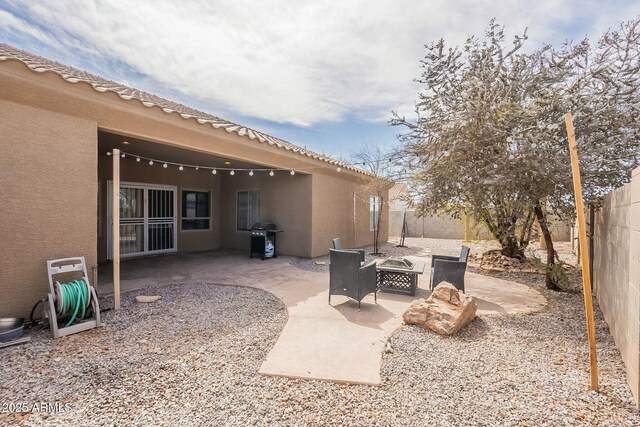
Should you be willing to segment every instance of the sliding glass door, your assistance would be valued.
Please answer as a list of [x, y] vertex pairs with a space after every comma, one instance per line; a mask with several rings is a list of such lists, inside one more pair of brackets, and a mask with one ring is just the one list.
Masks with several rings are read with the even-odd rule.
[[[176, 241], [177, 220], [176, 213], [176, 187], [155, 186], [143, 184], [122, 183], [120, 187], [120, 253], [123, 258], [132, 256], [170, 252], [176, 252]], [[112, 260], [112, 204], [113, 184], [109, 181], [108, 196], [108, 258]]]

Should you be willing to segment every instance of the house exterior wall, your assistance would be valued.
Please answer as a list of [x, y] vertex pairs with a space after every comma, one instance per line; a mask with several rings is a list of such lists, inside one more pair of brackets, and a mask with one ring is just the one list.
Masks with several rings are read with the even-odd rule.
[[593, 274], [593, 285], [598, 303], [621, 354], [627, 370], [627, 381], [636, 400], [636, 404], [640, 406], [640, 168], [633, 171], [631, 183], [612, 192], [604, 198], [602, 207], [595, 212], [595, 220]]
[[45, 297], [48, 291], [46, 261], [50, 259], [85, 255], [88, 269], [96, 263], [97, 149], [97, 127], [96, 122], [0, 100], [0, 234], [0, 317], [27, 317], [31, 308], [38, 299]]
[[[333, 238], [341, 238], [343, 247], [348, 248], [362, 247], [373, 244], [373, 232], [370, 228], [370, 223], [369, 219], [370, 211], [369, 199], [371, 195], [362, 193], [361, 187], [362, 183], [354, 181], [348, 181], [330, 173], [313, 173], [313, 209], [312, 220], [314, 229], [312, 245], [311, 257], [315, 257], [328, 254]], [[384, 203], [382, 215], [379, 243], [386, 242], [388, 238], [388, 230], [389, 218], [388, 203]], [[383, 199], [388, 200], [388, 188], [383, 194]], [[354, 219], [354, 202], [355, 204], [355, 222]]]
[[[123, 164], [122, 181], [175, 185], [181, 188], [211, 188], [213, 226], [210, 232], [179, 232], [178, 250], [185, 251], [223, 247], [249, 249], [249, 234], [235, 231], [236, 192], [241, 189], [263, 189], [262, 220], [276, 222], [285, 232], [277, 237], [279, 253], [310, 257], [326, 254], [333, 238], [347, 231], [346, 241], [349, 246], [363, 246], [372, 243], [372, 233], [368, 227], [368, 201], [356, 203], [357, 225], [343, 229], [353, 216], [353, 193], [363, 175], [346, 169], [339, 173], [331, 165], [230, 132], [165, 112], [157, 107], [146, 107], [137, 100], [125, 101], [113, 92], [98, 93], [86, 83], [71, 84], [53, 73], [35, 73], [17, 61], [0, 62], [1, 142], [0, 200], [1, 204], [0, 275], [0, 316], [27, 315], [33, 303], [47, 292], [45, 259], [85, 254], [89, 268], [106, 258], [107, 182], [111, 177], [111, 159], [98, 152], [98, 132], [102, 131], [210, 155], [281, 169], [313, 170], [313, 174], [277, 175], [268, 181], [257, 182], [257, 176], [219, 176], [217, 181], [208, 175], [206, 183], [185, 170], [178, 177], [174, 168], [150, 172], [141, 165]], [[380, 241], [387, 240], [386, 226], [388, 217], [385, 212]], [[103, 216], [98, 230], [98, 206]], [[100, 162], [100, 182], [97, 176]]]
[[[199, 173], [191, 168], [187, 168], [183, 171], [173, 168], [151, 167], [145, 163], [138, 163], [132, 160], [121, 159], [120, 176], [122, 182], [127, 182], [176, 186], [177, 210], [177, 251], [182, 252], [187, 252], [216, 249], [220, 247], [221, 207], [220, 195], [221, 179], [219, 175]], [[182, 213], [181, 204], [183, 189], [209, 191], [211, 200], [211, 213], [210, 230], [181, 230]], [[98, 255], [98, 262], [103, 262], [107, 260], [107, 237], [108, 181], [112, 179], [113, 159], [105, 153], [99, 153], [98, 175], [100, 188], [99, 218]]]
[[233, 177], [227, 172], [221, 173], [221, 243], [221, 247], [250, 251], [250, 232], [242, 230], [237, 230], [236, 216], [237, 204], [237, 192], [243, 190], [261, 190], [260, 221], [274, 223], [284, 231], [276, 236], [278, 254], [307, 257], [311, 256], [311, 244], [312, 226], [311, 221], [312, 185], [312, 177], [301, 173], [291, 176], [287, 171], [278, 171], [272, 178], [264, 172], [258, 172], [252, 177], [245, 173], [236, 173]]

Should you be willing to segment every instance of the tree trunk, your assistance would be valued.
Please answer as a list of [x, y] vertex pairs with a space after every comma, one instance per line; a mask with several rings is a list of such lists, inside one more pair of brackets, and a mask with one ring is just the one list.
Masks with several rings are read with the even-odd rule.
[[561, 289], [556, 279], [552, 273], [555, 261], [556, 252], [554, 248], [551, 233], [549, 229], [546, 217], [546, 212], [538, 202], [534, 207], [534, 211], [542, 232], [546, 246], [547, 258], [547, 263], [545, 275], [545, 283], [547, 288], [551, 290], [560, 291]]
[[533, 223], [535, 219], [535, 214], [533, 210], [529, 210], [525, 221], [522, 227], [521, 232], [519, 239], [519, 246], [525, 249], [529, 245], [532, 233], [533, 227]]
[[524, 257], [524, 249], [519, 246], [518, 242], [514, 239], [509, 239], [505, 242], [500, 241], [502, 248], [501, 253], [505, 256], [510, 258], [514, 258], [523, 259]]
[[517, 219], [512, 217], [500, 216], [494, 220], [489, 213], [485, 212], [479, 215], [479, 219], [484, 223], [492, 234], [501, 245], [501, 251], [502, 255], [512, 258], [525, 259], [524, 251], [526, 247], [521, 245], [516, 235], [516, 225]]

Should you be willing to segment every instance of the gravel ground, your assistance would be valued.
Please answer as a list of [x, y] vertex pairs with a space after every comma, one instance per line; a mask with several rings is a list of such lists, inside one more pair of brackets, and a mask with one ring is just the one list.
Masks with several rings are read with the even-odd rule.
[[1, 350], [3, 383], [0, 387], [0, 402], [58, 402], [70, 404], [68, 412], [51, 414], [0, 414], [0, 425], [100, 426], [105, 425], [239, 425], [424, 425], [447, 426], [474, 425], [538, 426], [579, 425], [639, 426], [640, 416], [625, 381], [624, 365], [598, 309], [596, 315], [601, 393], [588, 390], [588, 357], [582, 300], [579, 292], [551, 293], [543, 288], [540, 275], [528, 274], [529, 283], [550, 300], [546, 311], [528, 315], [482, 316], [454, 337], [446, 338], [414, 326], [404, 326], [391, 338], [389, 348], [383, 356], [382, 375], [383, 387], [355, 386], [263, 376], [256, 373], [286, 321], [286, 309], [276, 298], [260, 290], [204, 284], [188, 284], [156, 288], [145, 293], [163, 295], [161, 302], [144, 305], [129, 302], [144, 290], [125, 293], [122, 311], [105, 313], [106, 327], [54, 341], [47, 331], [35, 331], [32, 343]]
[[[366, 262], [376, 259], [391, 257], [400, 257], [413, 255], [418, 256], [429, 256], [433, 254], [449, 255], [454, 254], [459, 255], [462, 240], [433, 239], [421, 238], [406, 238], [404, 247], [398, 247], [399, 242], [399, 238], [395, 237], [391, 237], [388, 242], [385, 242], [380, 245], [380, 252], [384, 255], [378, 256], [371, 255], [374, 249], [372, 245], [365, 248], [366, 254]], [[311, 259], [307, 258], [293, 258], [289, 265], [308, 271], [325, 272], [329, 272], [329, 255], [323, 256]], [[494, 249], [499, 247], [494, 242], [486, 241], [475, 241], [477, 242], [464, 243], [472, 248], [472, 252], [482, 252], [489, 249]]]

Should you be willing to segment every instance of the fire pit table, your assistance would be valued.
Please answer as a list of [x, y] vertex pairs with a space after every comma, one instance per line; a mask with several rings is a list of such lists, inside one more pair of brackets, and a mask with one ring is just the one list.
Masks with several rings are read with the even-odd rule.
[[417, 276], [424, 273], [425, 264], [419, 261], [413, 262], [405, 258], [389, 258], [377, 264], [376, 268], [377, 272], [377, 281], [378, 289], [383, 291], [406, 294], [414, 296], [417, 286]]

